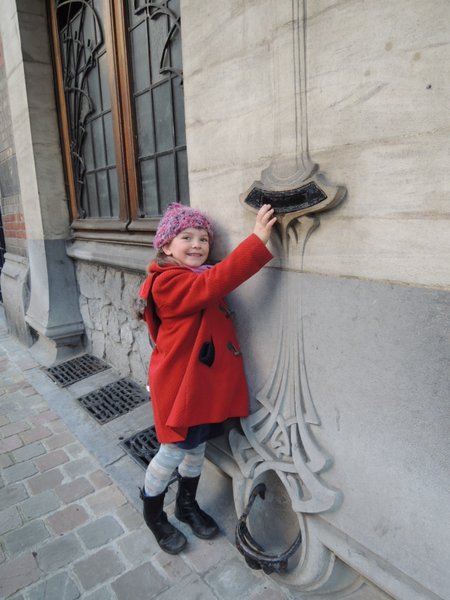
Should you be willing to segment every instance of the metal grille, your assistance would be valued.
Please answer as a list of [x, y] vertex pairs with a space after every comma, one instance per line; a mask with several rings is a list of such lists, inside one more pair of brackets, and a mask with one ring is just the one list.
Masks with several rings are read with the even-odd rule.
[[160, 445], [157, 439], [154, 426], [141, 431], [128, 438], [121, 443], [121, 445], [132, 458], [142, 466], [146, 468], [159, 449]]
[[89, 355], [83, 355], [70, 360], [50, 368], [44, 370], [53, 380], [61, 386], [65, 387], [104, 370], [108, 369], [110, 366], [96, 357]]
[[[121, 445], [125, 450], [139, 465], [145, 469], [158, 451], [160, 446], [156, 436], [155, 427], [152, 426], [137, 433], [123, 441]], [[169, 483], [176, 481], [176, 471], [175, 471]]]
[[132, 380], [125, 378], [101, 388], [77, 399], [80, 403], [99, 423], [103, 424], [119, 416], [126, 414], [149, 399], [148, 392], [139, 386]]

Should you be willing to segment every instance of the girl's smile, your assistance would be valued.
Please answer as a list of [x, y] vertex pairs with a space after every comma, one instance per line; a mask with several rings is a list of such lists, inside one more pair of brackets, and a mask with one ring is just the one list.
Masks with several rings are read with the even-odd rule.
[[198, 267], [204, 264], [208, 257], [209, 253], [209, 238], [206, 229], [188, 228], [179, 233], [171, 242], [163, 247], [163, 251], [167, 256], [171, 256], [176, 260], [185, 265], [192, 268]]

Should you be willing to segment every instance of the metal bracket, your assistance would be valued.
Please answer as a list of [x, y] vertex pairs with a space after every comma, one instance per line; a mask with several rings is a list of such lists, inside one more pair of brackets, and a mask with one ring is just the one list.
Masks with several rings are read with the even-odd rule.
[[289, 558], [293, 556], [301, 544], [302, 538], [300, 531], [291, 546], [284, 552], [280, 554], [273, 554], [265, 553], [264, 549], [254, 540], [249, 531], [246, 524], [246, 519], [258, 494], [263, 501], [265, 499], [266, 487], [264, 483], [260, 483], [253, 488], [247, 505], [237, 524], [235, 535], [237, 549], [244, 557], [249, 567], [253, 569], [261, 569], [267, 574], [274, 572], [279, 573], [286, 572]]

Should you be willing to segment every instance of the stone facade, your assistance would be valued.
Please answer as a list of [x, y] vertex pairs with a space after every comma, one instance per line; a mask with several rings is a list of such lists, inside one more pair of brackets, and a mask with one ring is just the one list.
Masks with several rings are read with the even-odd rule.
[[[184, 82], [191, 204], [208, 212], [218, 227], [213, 257], [220, 259], [252, 230], [253, 216], [241, 202], [254, 182], [281, 191], [314, 179], [346, 190], [346, 199], [329, 211], [280, 223], [271, 244], [275, 260], [231, 297], [245, 359], [251, 398], [252, 416], [208, 452], [232, 479], [237, 513], [241, 514], [254, 485], [263, 481], [270, 488], [265, 509], [253, 513], [250, 523], [256, 536], [264, 529], [269, 550], [273, 541], [289, 544], [291, 533], [301, 532], [303, 542], [287, 572], [277, 577], [292, 588], [293, 597], [346, 597], [361, 588], [371, 600], [447, 600], [450, 584], [447, 558], [450, 554], [446, 525], [450, 520], [448, 430], [450, 267], [449, 179], [447, 175], [449, 112], [447, 99], [449, 3], [445, 0], [425, 4], [419, 0], [342, 1], [216, 0], [202, 4], [201, 19], [197, 0], [182, 0]], [[71, 240], [63, 177], [44, 1], [6, 0], [0, 5], [0, 30], [5, 47], [5, 71], [0, 92], [2, 111], [6, 111], [6, 86], [10, 98], [11, 123], [28, 249], [18, 236], [10, 268], [9, 318], [18, 299], [28, 311], [21, 324], [31, 327], [42, 343], [83, 337], [85, 348], [145, 385], [150, 346], [144, 325], [132, 318], [133, 302], [149, 259], [147, 246], [116, 245], [112, 240]], [[2, 156], [2, 182], [14, 180], [13, 149]], [[19, 214], [18, 187], [12, 188], [9, 208]], [[31, 303], [23, 302], [29, 268]]]
[[80, 294], [80, 308], [86, 332], [87, 349], [96, 356], [105, 360], [125, 376], [131, 376], [142, 385], [146, 385], [148, 364], [151, 351], [146, 325], [135, 318], [137, 292], [143, 279], [142, 275], [97, 264], [91, 264], [80, 261], [77, 265], [77, 278]]

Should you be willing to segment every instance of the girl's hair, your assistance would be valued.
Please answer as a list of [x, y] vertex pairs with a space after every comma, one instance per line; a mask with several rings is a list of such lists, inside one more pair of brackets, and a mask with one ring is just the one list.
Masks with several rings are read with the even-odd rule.
[[[159, 248], [155, 256], [155, 261], [158, 265], [163, 267], [165, 266], [169, 266], [180, 265], [181, 263], [172, 257], [165, 254], [162, 248]], [[147, 268], [147, 272], [149, 273], [150, 269], [150, 264]]]

